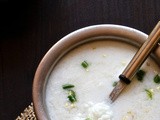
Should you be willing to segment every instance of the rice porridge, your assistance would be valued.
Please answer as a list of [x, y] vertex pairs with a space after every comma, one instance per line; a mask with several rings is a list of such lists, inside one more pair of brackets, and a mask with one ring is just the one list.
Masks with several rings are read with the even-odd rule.
[[48, 114], [51, 120], [159, 120], [160, 116], [160, 83], [153, 81], [156, 75], [159, 77], [160, 70], [157, 65], [152, 59], [148, 58], [146, 62], [141, 66], [143, 67], [139, 68], [145, 72], [143, 80], [139, 81], [135, 75], [134, 79], [131, 84], [127, 86], [127, 87], [114, 103], [110, 104], [108, 96], [113, 89], [117, 81], [119, 80], [118, 77], [123, 71], [136, 52], [137, 48], [131, 45], [122, 42], [110, 41], [96, 41], [81, 45], [71, 51], [63, 57], [53, 69], [48, 79], [46, 90], [46, 96], [45, 101]]

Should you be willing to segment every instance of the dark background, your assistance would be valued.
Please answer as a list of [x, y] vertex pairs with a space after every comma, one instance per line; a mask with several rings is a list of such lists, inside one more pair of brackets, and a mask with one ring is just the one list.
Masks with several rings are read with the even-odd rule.
[[60, 39], [69, 33], [80, 28], [92, 25], [101, 24], [117, 24], [132, 27], [136, 29], [140, 30], [145, 33], [149, 34], [150, 32], [159, 20], [160, 16], [160, 0], [23, 0], [19, 1], [15, 0], [0, 0], [0, 120], [12, 120], [16, 118], [32, 101], [32, 84], [35, 72], [38, 65], [44, 54], [48, 51], [50, 47]]

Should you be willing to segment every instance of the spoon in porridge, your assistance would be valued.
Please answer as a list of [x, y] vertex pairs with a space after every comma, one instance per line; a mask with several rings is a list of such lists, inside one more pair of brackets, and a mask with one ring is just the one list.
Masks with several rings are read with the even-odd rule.
[[159, 21], [148, 37], [147, 39], [137, 52], [125, 69], [119, 77], [120, 80], [119, 81], [115, 87], [110, 94], [109, 97], [112, 103], [113, 102], [118, 98], [118, 97], [125, 87], [129, 84], [130, 84], [132, 79], [141, 66], [153, 50], [158, 44], [160, 37], [160, 21]]

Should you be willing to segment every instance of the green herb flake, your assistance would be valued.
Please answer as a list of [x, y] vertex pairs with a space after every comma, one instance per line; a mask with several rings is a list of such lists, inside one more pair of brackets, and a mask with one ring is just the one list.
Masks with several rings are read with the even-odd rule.
[[149, 89], [145, 89], [146, 95], [147, 93], [148, 98], [152, 100], [153, 96], [153, 92]]
[[136, 74], [137, 79], [142, 82], [144, 77], [146, 73], [144, 70], [139, 70]]
[[70, 95], [74, 97], [76, 97], [76, 95], [74, 91], [73, 90], [69, 90], [68, 93], [68, 95]]
[[61, 86], [63, 87], [61, 88], [66, 89], [73, 88], [75, 86], [71, 84], [65, 84]]
[[113, 82], [112, 86], [114, 87], [119, 83], [116, 81], [114, 82]]
[[69, 95], [68, 98], [71, 103], [73, 103], [77, 101], [75, 97], [71, 95]]
[[154, 82], [158, 84], [160, 83], [160, 76], [157, 74], [154, 78]]
[[76, 93], [70, 88], [73, 88], [75, 86], [71, 84], [64, 84], [66, 85], [62, 85], [62, 88], [66, 90], [67, 90], [68, 96], [67, 97], [70, 102], [73, 103], [77, 101], [76, 97]]
[[73, 103], [77, 101], [75, 92], [73, 90], [69, 90], [68, 93], [68, 98], [71, 103]]
[[83, 61], [81, 64], [83, 68], [86, 68], [90, 65], [86, 62], [88, 61]]

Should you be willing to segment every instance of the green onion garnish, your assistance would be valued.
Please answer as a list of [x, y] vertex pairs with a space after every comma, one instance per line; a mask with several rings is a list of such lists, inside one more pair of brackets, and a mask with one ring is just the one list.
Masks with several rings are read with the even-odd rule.
[[150, 99], [154, 98], [153, 97], [153, 92], [151, 90], [147, 89], [145, 89], [145, 91], [147, 95], [149, 98]]
[[81, 64], [83, 68], [86, 68], [90, 65], [85, 61], [83, 61]]
[[141, 70], [139, 70], [136, 74], [137, 79], [142, 82], [144, 77], [146, 73], [145, 71]]
[[66, 85], [62, 85], [62, 88], [68, 91], [68, 100], [72, 103], [76, 102], [77, 101], [75, 92], [69, 88], [73, 88], [75, 86], [71, 84], [64, 84]]
[[118, 82], [116, 81], [114, 82], [113, 82], [112, 86], [115, 87], [116, 86]]
[[154, 82], [156, 83], [160, 83], [160, 76], [157, 74], [154, 78]]
[[68, 98], [71, 103], [72, 103], [76, 102], [76, 98], [71, 95], [69, 95]]
[[69, 90], [68, 93], [68, 95], [70, 95], [74, 97], [76, 97], [76, 95], [74, 91], [73, 90]]
[[71, 84], [65, 84], [61, 86], [63, 87], [61, 88], [66, 89], [73, 88], [75, 86]]

